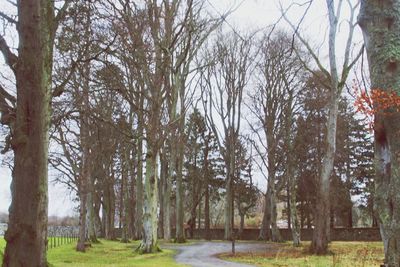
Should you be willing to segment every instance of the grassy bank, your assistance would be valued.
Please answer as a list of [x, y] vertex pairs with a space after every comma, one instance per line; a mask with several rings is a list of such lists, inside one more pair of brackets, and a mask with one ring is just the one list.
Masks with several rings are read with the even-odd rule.
[[237, 253], [237, 255], [233, 256], [229, 254], [221, 254], [220, 257], [225, 260], [252, 264], [261, 267], [271, 266], [316, 267], [326, 267], [330, 266], [341, 267], [357, 267], [378, 266], [383, 263], [384, 255], [382, 242], [332, 242], [330, 249], [331, 253], [326, 256], [314, 256], [309, 253], [309, 249], [310, 242], [304, 242], [302, 247], [297, 248], [293, 248], [290, 243], [280, 244], [271, 244], [272, 248], [271, 250], [265, 252], [255, 253]]
[[[126, 244], [114, 241], [101, 240], [101, 244], [95, 244], [84, 253], [80, 253], [75, 251], [76, 242], [48, 250], [48, 260], [51, 265], [55, 267], [73, 266], [76, 267], [100, 267], [104, 266], [111, 267], [133, 266], [144, 267], [183, 267], [183, 265], [176, 264], [173, 258], [175, 252], [168, 250], [163, 250], [163, 252], [155, 254], [148, 254], [140, 255], [133, 252], [134, 248], [138, 246], [138, 242], [134, 242]], [[5, 244], [4, 239], [0, 239], [0, 250], [3, 251]]]

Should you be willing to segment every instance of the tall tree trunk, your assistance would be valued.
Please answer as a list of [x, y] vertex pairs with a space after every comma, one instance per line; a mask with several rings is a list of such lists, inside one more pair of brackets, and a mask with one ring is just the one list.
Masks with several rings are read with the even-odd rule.
[[205, 137], [204, 139], [206, 140], [205, 144], [204, 153], [204, 161], [203, 159], [204, 167], [204, 171], [203, 171], [205, 178], [205, 195], [204, 220], [205, 234], [205, 238], [206, 240], [210, 240], [210, 194], [209, 190], [210, 185], [209, 174], [209, 163], [208, 159], [209, 149], [209, 136], [207, 136], [207, 140]]
[[233, 204], [233, 188], [234, 180], [233, 182], [234, 177], [235, 159], [235, 140], [234, 135], [231, 129], [229, 134], [228, 139], [229, 144], [227, 150], [228, 155], [227, 156], [227, 160], [226, 164], [227, 168], [226, 189], [225, 202], [224, 225], [224, 240], [230, 240], [234, 237], [232, 236], [233, 230], [233, 218], [234, 214], [233, 213], [234, 209]]
[[166, 173], [167, 169], [167, 161], [165, 157], [165, 147], [160, 154], [160, 178], [158, 187], [160, 188], [158, 189], [159, 195], [159, 205], [160, 207], [158, 225], [158, 237], [162, 239], [165, 237], [164, 235], [165, 211], [164, 213], [165, 207], [166, 183], [166, 178], [167, 180], [168, 173]]
[[209, 190], [208, 179], [207, 179], [205, 191], [205, 201], [204, 206], [205, 204], [204, 211], [204, 220], [205, 238], [206, 240], [210, 240], [210, 207]]
[[135, 227], [136, 212], [136, 208], [135, 183], [134, 175], [135, 171], [135, 165], [133, 162], [136, 160], [130, 160], [129, 164], [130, 166], [129, 171], [130, 169], [130, 181], [129, 185], [130, 189], [129, 194], [129, 207], [130, 211], [129, 213], [130, 217], [129, 222], [129, 230], [128, 230], [130, 239], [134, 239], [135, 238], [136, 226]]
[[48, 179], [48, 133], [50, 118], [50, 111], [53, 51], [53, 30], [54, 11], [53, 1], [46, 0], [18, 1], [18, 13], [19, 53], [15, 68], [17, 95], [16, 120], [13, 129], [12, 147], [14, 151], [14, 166], [11, 187], [12, 201], [9, 210], [9, 218], [8, 229], [5, 236], [7, 242], [2, 266], [47, 266], [46, 254], [48, 189], [47, 183]]
[[176, 150], [175, 137], [170, 136], [169, 145], [170, 158], [169, 163], [165, 167], [166, 174], [165, 179], [165, 184], [164, 186], [165, 190], [163, 198], [164, 206], [163, 210], [164, 228], [164, 239], [170, 242], [171, 238], [171, 193], [172, 181], [176, 179]]
[[[400, 146], [400, 141], [398, 137], [400, 130], [400, 115], [396, 106], [383, 109], [375, 106], [376, 112], [374, 124], [375, 136], [375, 184], [374, 207], [384, 246], [385, 258], [385, 266], [396, 267], [400, 266], [400, 164], [399, 160]], [[400, 6], [398, 1], [382, 0], [362, 0], [358, 20], [363, 32], [368, 58], [372, 86], [372, 90], [382, 90], [389, 93], [393, 92], [400, 96], [400, 58], [399, 54], [400, 48]]]
[[183, 224], [184, 226], [184, 217], [183, 200], [184, 202], [183, 195], [183, 184], [182, 180], [183, 172], [182, 174], [183, 168], [183, 163], [184, 145], [182, 140], [178, 141], [178, 151], [177, 166], [176, 189], [176, 241], [177, 243], [181, 243], [185, 242], [184, 229]]
[[[299, 226], [299, 221], [297, 211], [296, 184], [296, 180], [294, 176], [293, 170], [292, 159], [289, 159], [288, 166], [288, 180], [290, 196], [289, 201], [290, 203], [289, 210], [291, 221], [290, 220], [291, 225], [290, 226], [292, 234], [293, 246], [297, 247], [300, 246], [301, 242], [300, 236], [301, 232]], [[289, 157], [291, 157], [290, 154]]]
[[322, 169], [320, 178], [317, 184], [317, 197], [316, 208], [314, 218], [314, 229], [311, 247], [312, 252], [318, 255], [326, 254], [328, 251], [329, 234], [330, 224], [330, 198], [329, 194], [330, 190], [330, 178], [333, 168], [336, 146], [336, 134], [338, 110], [338, 98], [336, 90], [332, 88], [331, 92], [328, 107], [327, 133], [326, 142], [326, 149], [322, 164]]
[[[80, 171], [79, 181], [80, 185], [77, 189], [81, 190], [80, 194], [80, 212], [79, 237], [76, 250], [84, 252], [85, 250], [85, 242], [88, 241], [88, 234], [89, 224], [91, 223], [88, 212], [92, 212], [92, 208], [89, 206], [93, 206], [92, 200], [90, 195], [92, 190], [91, 167], [90, 145], [89, 112], [89, 93], [90, 87], [89, 83], [90, 73], [90, 60], [84, 63], [82, 70], [82, 76], [83, 82], [81, 95], [81, 100], [79, 108], [79, 117], [81, 125], [80, 132], [80, 142], [82, 149], [82, 157], [81, 155], [82, 165]], [[87, 29], [90, 25], [90, 18], [86, 24], [87, 37], [89, 38], [90, 29]], [[90, 17], [89, 11], [87, 15], [87, 17]]]
[[[138, 127], [138, 135], [139, 135], [137, 151], [138, 152], [137, 157], [137, 166], [136, 189], [136, 205], [135, 210], [136, 216], [135, 223], [136, 229], [135, 235], [135, 239], [139, 240], [143, 237], [142, 233], [143, 229], [143, 164], [142, 160], [143, 156], [143, 137], [142, 139], [143, 131], [143, 120], [142, 116], [139, 116]], [[142, 103], [141, 107], [144, 105]]]
[[129, 200], [128, 176], [128, 167], [129, 153], [127, 148], [124, 148], [122, 152], [123, 153], [122, 160], [121, 165], [122, 163], [122, 168], [121, 175], [122, 173], [121, 182], [121, 187], [122, 203], [119, 204], [122, 205], [122, 231], [121, 242], [124, 243], [128, 243], [129, 241], [129, 234], [128, 230], [130, 222], [129, 221], [130, 217]]
[[176, 162], [177, 166], [176, 189], [176, 242], [181, 243], [185, 242], [184, 229], [184, 210], [183, 203], [184, 199], [183, 176], [183, 170], [185, 138], [184, 127], [185, 129], [185, 114], [186, 110], [185, 101], [185, 79], [179, 73], [174, 77], [174, 81], [175, 90], [179, 92], [180, 100], [180, 111], [178, 123], [177, 128], [177, 133], [178, 139], [176, 140], [177, 144], [176, 149], [177, 147]]
[[146, 163], [146, 172], [144, 192], [143, 219], [143, 237], [140, 246], [136, 249], [140, 253], [154, 253], [160, 251], [157, 243], [157, 232], [158, 220], [157, 216], [158, 198], [158, 187], [157, 185], [158, 181], [157, 172], [158, 168], [157, 159], [157, 149], [154, 149], [149, 143], [147, 148]]

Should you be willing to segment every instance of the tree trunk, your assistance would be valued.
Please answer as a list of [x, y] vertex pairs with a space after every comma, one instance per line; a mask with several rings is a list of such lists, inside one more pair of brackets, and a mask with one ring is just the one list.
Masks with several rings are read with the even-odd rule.
[[198, 204], [198, 215], [197, 217], [198, 221], [197, 225], [197, 229], [201, 229], [201, 211], [202, 203], [201, 199], [202, 201], [201, 197]]
[[[398, 106], [379, 109], [379, 107], [375, 106], [376, 112], [374, 124], [375, 136], [375, 184], [374, 207], [384, 246], [385, 258], [385, 266], [396, 267], [400, 266], [400, 165], [399, 161], [400, 141], [398, 137], [400, 129], [400, 116], [397, 110]], [[358, 20], [363, 32], [368, 58], [372, 86], [372, 90], [380, 90], [397, 93], [397, 98], [400, 92], [400, 58], [399, 54], [400, 46], [400, 8], [398, 1], [382, 0], [362, 0]]]
[[85, 252], [85, 244], [87, 237], [87, 209], [87, 193], [81, 190], [80, 197], [79, 196], [80, 201], [79, 216], [79, 235], [77, 243], [76, 250], [81, 252]]
[[210, 208], [209, 203], [210, 205], [209, 193], [209, 189], [208, 180], [207, 178], [205, 193], [205, 202], [204, 213], [205, 219], [204, 224], [205, 234], [205, 238], [206, 240], [210, 240]]
[[282, 241], [281, 237], [277, 224], [277, 207], [276, 202], [277, 204], [277, 199], [275, 185], [271, 184], [270, 204], [271, 205], [270, 210], [271, 214], [270, 218], [271, 218], [270, 224], [271, 222], [271, 241], [276, 242], [280, 242]]
[[138, 132], [139, 138], [137, 152], [138, 150], [137, 159], [138, 164], [137, 166], [136, 189], [136, 206], [135, 208], [136, 212], [135, 227], [136, 225], [135, 239], [139, 240], [143, 237], [142, 233], [143, 229], [143, 164], [142, 159], [143, 155], [143, 141], [142, 137], [143, 133], [143, 124], [142, 126], [143, 121], [139, 119], [138, 126]]
[[226, 184], [225, 206], [224, 221], [224, 240], [232, 240], [233, 224], [234, 220], [233, 219], [234, 214], [233, 213], [234, 209], [233, 204], [233, 185], [235, 162], [235, 140], [232, 129], [227, 137], [230, 138], [226, 141], [230, 144], [228, 144], [226, 160], [227, 171]]
[[14, 151], [14, 162], [13, 177], [11, 187], [12, 201], [9, 210], [9, 218], [8, 229], [5, 236], [7, 242], [2, 266], [47, 266], [46, 254], [48, 189], [47, 183], [48, 179], [48, 133], [50, 116], [53, 46], [53, 26], [54, 13], [53, 1], [46, 0], [18, 1], [18, 28], [19, 37], [18, 60], [16, 66], [16, 79], [17, 97], [16, 120], [13, 129], [12, 147]]
[[95, 214], [93, 202], [93, 192], [89, 192], [87, 199], [87, 225], [89, 241], [93, 243], [98, 243], [96, 228], [95, 218]]
[[[231, 185], [232, 187], [231, 179], [227, 177], [226, 186], [225, 200], [224, 217], [224, 239], [226, 240], [230, 240], [232, 236], [232, 194]], [[230, 177], [230, 174], [227, 175]]]
[[122, 163], [121, 191], [122, 199], [122, 203], [120, 203], [122, 206], [122, 231], [121, 242], [124, 243], [128, 243], [129, 241], [129, 234], [128, 230], [130, 222], [129, 219], [130, 219], [129, 200], [128, 179], [128, 165], [129, 153], [127, 148], [124, 148], [125, 151], [122, 151], [123, 155], [121, 165]]
[[240, 215], [240, 224], [238, 236], [238, 239], [242, 239], [243, 231], [244, 227], [245, 215], [244, 213], [239, 213]]
[[258, 239], [261, 240], [270, 240], [271, 238], [270, 226], [271, 224], [271, 214], [270, 210], [271, 206], [269, 202], [270, 202], [271, 197], [270, 196], [271, 193], [269, 187], [265, 195], [264, 206], [264, 212], [263, 219], [259, 235]]
[[158, 237], [162, 239], [164, 238], [164, 230], [165, 214], [164, 209], [165, 211], [165, 204], [166, 184], [167, 175], [166, 170], [166, 165], [167, 165], [165, 157], [165, 148], [160, 154], [160, 166], [161, 164], [160, 171], [160, 178], [158, 186], [159, 197], [159, 204], [160, 208], [159, 212], [158, 229]]
[[209, 146], [210, 135], [208, 135], [207, 138], [202, 137], [205, 141], [204, 150], [204, 156], [203, 163], [204, 169], [203, 171], [205, 179], [205, 188], [204, 219], [205, 239], [210, 241], [210, 193], [209, 189], [210, 185], [209, 174], [209, 159], [208, 161], [209, 150], [210, 144]]
[[104, 189], [103, 201], [105, 214], [104, 212], [103, 216], [105, 217], [105, 238], [108, 240], [116, 240], [114, 228], [115, 218], [115, 202], [114, 181], [114, 173], [111, 172], [110, 177], [107, 177], [106, 186]]
[[164, 230], [164, 239], [170, 242], [171, 238], [171, 221], [170, 223], [171, 215], [171, 192], [172, 182], [176, 177], [176, 156], [175, 141], [170, 140], [169, 144], [170, 156], [169, 164], [166, 164], [165, 169], [165, 184], [164, 186], [165, 190], [163, 198], [164, 204], [163, 208]]
[[158, 220], [157, 216], [158, 198], [158, 187], [157, 185], [158, 181], [157, 172], [158, 168], [157, 159], [157, 149], [154, 149], [149, 143], [147, 149], [146, 162], [146, 171], [144, 192], [143, 219], [143, 237], [140, 246], [136, 249], [140, 253], [154, 253], [160, 251], [157, 242], [157, 232]]
[[327, 136], [326, 148], [324, 158], [322, 164], [322, 169], [320, 178], [317, 184], [317, 197], [316, 208], [314, 218], [314, 229], [311, 250], [314, 254], [321, 255], [328, 253], [328, 249], [330, 221], [329, 222], [330, 214], [330, 199], [329, 195], [330, 189], [329, 187], [330, 183], [330, 178], [333, 168], [336, 146], [336, 135], [338, 108], [338, 98], [336, 90], [332, 88], [331, 92], [328, 107]]
[[296, 204], [297, 206], [296, 189], [296, 180], [294, 176], [292, 163], [291, 159], [288, 164], [288, 173], [290, 198], [289, 199], [290, 205], [289, 210], [291, 221], [291, 228], [293, 242], [293, 246], [297, 247], [300, 246], [301, 242], [300, 236], [301, 232], [299, 226], [299, 222], [297, 213], [297, 209]]
[[[136, 212], [135, 208], [136, 202], [134, 193], [135, 191], [135, 185], [134, 172], [135, 172], [134, 168], [131, 168], [130, 177], [130, 183], [129, 202], [129, 208], [130, 210], [129, 215], [130, 215], [128, 232], [129, 236], [130, 239], [134, 239], [135, 237], [136, 228], [135, 223], [136, 216], [135, 212]], [[133, 165], [132, 162], [129, 164]]]
[[99, 197], [98, 194], [93, 194], [94, 206], [93, 204], [94, 217], [94, 221], [96, 233], [96, 236], [104, 238], [104, 229], [103, 229], [101, 220], [100, 215], [101, 202]]
[[[81, 202], [80, 216], [79, 234], [80, 232], [78, 243], [76, 249], [81, 252], [85, 252], [85, 242], [88, 241], [88, 231], [92, 222], [90, 219], [91, 214], [93, 205], [91, 197], [92, 188], [91, 165], [90, 147], [89, 110], [89, 93], [90, 87], [89, 83], [90, 71], [90, 61], [86, 61], [83, 65], [82, 70], [82, 79], [83, 84], [81, 93], [78, 86], [78, 93], [82, 95], [79, 110], [79, 117], [81, 126], [80, 131], [80, 142], [82, 150], [82, 157], [81, 155], [82, 165], [80, 171], [79, 181], [80, 186], [77, 188], [81, 191], [80, 193], [82, 204]], [[89, 31], [87, 28], [91, 26], [89, 18], [86, 27], [87, 34], [89, 39]], [[88, 17], [90, 17], [89, 12], [88, 13]]]
[[182, 141], [179, 141], [178, 152], [177, 166], [176, 189], [176, 242], [179, 243], [184, 243], [185, 241], [184, 230], [183, 224], [184, 226], [184, 215], [183, 200], [184, 202], [183, 195], [183, 185], [182, 178], [183, 160], [184, 146]]
[[[287, 219], [288, 229], [291, 229], [292, 220], [291, 215], [291, 198], [292, 194], [290, 190], [290, 182], [288, 182], [286, 190], [287, 194], [286, 198], [287, 208]], [[290, 178], [291, 177], [287, 178], [290, 179]], [[289, 166], [289, 163], [288, 164]]]

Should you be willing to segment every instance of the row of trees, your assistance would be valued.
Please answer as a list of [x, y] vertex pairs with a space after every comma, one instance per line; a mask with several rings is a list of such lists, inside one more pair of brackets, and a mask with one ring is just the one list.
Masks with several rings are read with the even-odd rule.
[[[233, 238], [235, 204], [243, 226], [244, 218], [251, 210], [258, 197], [253, 178], [253, 167], [257, 166], [267, 179], [264, 214], [260, 237], [268, 238], [270, 228], [272, 241], [280, 241], [277, 225], [277, 202], [282, 192], [286, 191], [288, 221], [293, 233], [294, 245], [300, 244], [299, 227], [305, 223], [314, 225], [313, 251], [318, 254], [326, 253], [331, 223], [341, 217], [337, 213], [351, 213], [351, 209], [330, 201], [334, 194], [342, 195], [350, 207], [352, 192], [368, 189], [366, 196], [372, 191], [370, 185], [372, 148], [364, 125], [354, 117], [354, 113], [341, 95], [350, 71], [361, 52], [350, 61], [356, 5], [347, 0], [350, 8], [349, 31], [341, 70], [337, 68], [336, 39], [343, 1], [326, 0], [329, 22], [329, 69], [325, 68], [318, 56], [287, 17], [282, 15], [294, 30], [294, 36], [277, 31], [245, 35], [235, 30], [227, 34], [221, 26], [226, 17], [215, 18], [207, 11], [206, 2], [198, 0], [178, 1], [65, 1], [61, 7], [48, 0], [13, 3], [19, 12], [17, 18], [0, 12], [1, 17], [20, 34], [18, 52], [8, 45], [5, 37], [0, 36], [0, 50], [15, 80], [16, 96], [4, 85], [0, 86], [2, 124], [9, 128], [10, 133], [6, 139], [4, 151], [12, 149], [14, 154], [12, 197], [3, 266], [46, 265], [47, 187], [47, 161], [60, 172], [59, 179], [76, 192], [79, 201], [80, 233], [77, 249], [84, 252], [86, 237], [95, 242], [99, 232], [114, 240], [115, 216], [119, 215], [123, 230], [123, 241], [133, 238], [141, 239], [140, 252], [149, 253], [158, 251], [157, 238], [172, 239], [172, 227], [177, 242], [185, 242], [184, 219], [188, 213], [190, 229], [194, 228], [204, 206], [204, 226], [209, 229], [214, 206], [223, 198], [225, 239]], [[375, 131], [379, 151], [374, 154], [385, 164], [378, 171], [376, 198], [374, 203], [383, 209], [377, 217], [383, 234], [387, 264], [392, 267], [399, 264], [396, 218], [396, 184], [387, 182], [396, 172], [395, 122], [384, 114], [376, 117]], [[375, 41], [367, 43], [373, 86], [396, 90], [397, 56], [393, 49], [379, 57], [376, 48], [374, 25], [362, 21], [374, 18], [392, 34], [398, 9], [394, 8], [386, 24], [382, 25], [380, 10], [393, 4], [388, 1], [363, 1], [360, 23], [367, 37], [371, 34]], [[247, 118], [250, 134], [244, 138], [243, 117]], [[315, 194], [309, 194], [311, 186], [315, 188]]]

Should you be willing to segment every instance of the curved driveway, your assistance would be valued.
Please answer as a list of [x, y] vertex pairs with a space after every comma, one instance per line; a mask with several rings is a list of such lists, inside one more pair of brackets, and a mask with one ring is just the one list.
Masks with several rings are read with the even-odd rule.
[[[179, 251], [175, 258], [178, 263], [185, 264], [194, 267], [249, 267], [254, 265], [241, 264], [237, 263], [224, 261], [216, 257], [216, 254], [225, 253], [229, 253], [231, 250], [231, 242], [202, 242], [192, 245], [185, 246], [181, 246], [167, 247], [170, 249], [175, 249]], [[267, 244], [257, 243], [236, 243], [236, 252], [248, 252], [265, 251], [268, 246]]]

